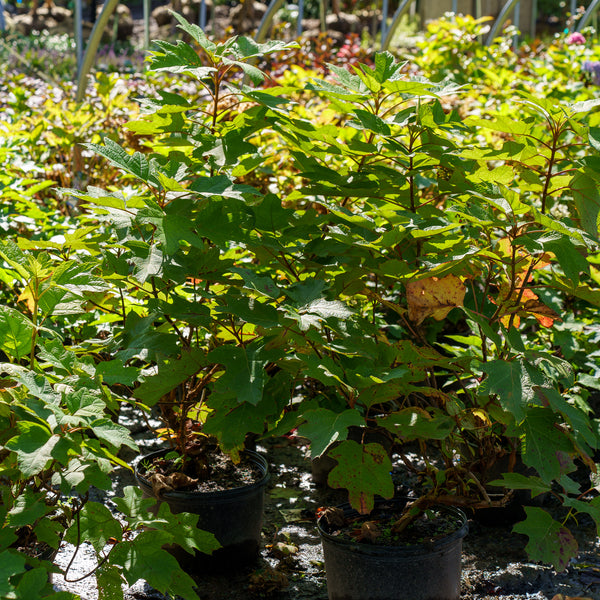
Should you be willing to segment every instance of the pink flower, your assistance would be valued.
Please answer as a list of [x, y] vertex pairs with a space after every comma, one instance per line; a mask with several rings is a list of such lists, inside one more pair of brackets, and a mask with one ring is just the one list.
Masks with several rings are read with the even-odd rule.
[[580, 33], [578, 32], [574, 32], [570, 34], [569, 34], [566, 39], [566, 43], [569, 45], [581, 45], [586, 43], [585, 37]]

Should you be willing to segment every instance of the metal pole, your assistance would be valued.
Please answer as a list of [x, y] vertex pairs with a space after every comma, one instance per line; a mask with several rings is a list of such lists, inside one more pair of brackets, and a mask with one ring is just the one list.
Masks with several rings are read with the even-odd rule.
[[143, 10], [144, 32], [144, 50], [147, 51], [149, 47], [150, 43], [149, 24], [150, 20], [151, 4], [151, 0], [143, 0]]
[[206, 0], [201, 0], [199, 12], [199, 24], [200, 28], [204, 31], [206, 28]]
[[77, 72], [77, 78], [79, 78], [81, 71], [83, 59], [83, 45], [82, 22], [82, 0], [75, 0], [75, 34], [76, 50]]
[[577, 10], [577, 0], [571, 0], [570, 5], [570, 10], [572, 25], [572, 30], [575, 30], [575, 20], [574, 18], [576, 14]]
[[120, 0], [106, 0], [102, 10], [93, 28], [89, 38], [85, 54], [83, 58], [82, 66], [79, 72], [78, 82], [76, 96], [76, 102], [81, 102], [84, 97], [87, 85], [87, 77], [95, 60], [97, 51], [102, 35], [111, 15], [114, 11], [119, 1]]
[[270, 29], [273, 18], [279, 8], [283, 4], [284, 0], [272, 0], [266, 12], [265, 13], [255, 36], [255, 40], [260, 43], [264, 42], [266, 38], [267, 33]]
[[302, 29], [303, 27], [302, 23], [304, 15], [304, 0], [299, 0], [298, 2], [298, 6], [297, 29], [297, 37], [300, 37], [302, 33]]
[[452, 0], [452, 13], [456, 14], [458, 11], [458, 0]]
[[517, 49], [519, 41], [519, 35], [518, 31], [520, 27], [520, 11], [521, 3], [522, 2], [518, 1], [515, 6], [514, 11], [514, 15], [513, 19], [514, 21], [514, 25], [517, 31], [513, 37], [513, 48]]
[[593, 0], [588, 8], [582, 17], [578, 22], [576, 29], [577, 31], [581, 31], [587, 24], [591, 17], [595, 14], [597, 10], [600, 6], [600, 0]]
[[392, 39], [400, 23], [401, 18], [408, 9], [413, 2], [416, 2], [416, 0], [402, 0], [402, 1], [393, 16], [391, 24], [387, 31], [385, 38], [382, 35], [382, 39], [381, 48], [383, 52], [388, 49], [390, 45]]
[[538, 13], [538, 0], [532, 0], [531, 18], [530, 31], [530, 37], [534, 40], [536, 36], [536, 32]]
[[485, 45], [490, 45], [496, 37], [500, 28], [504, 24], [507, 19], [508, 15], [518, 0], [507, 0], [503, 6], [498, 16], [492, 25], [491, 29], [485, 42]]
[[320, 18], [321, 30], [323, 32], [325, 32], [327, 28], [326, 21], [327, 4], [327, 0], [319, 0], [319, 14]]
[[382, 13], [381, 32], [381, 36], [382, 40], [385, 39], [386, 35], [387, 28], [388, 10], [388, 0], [383, 0]]
[[4, 14], [4, 7], [3, 0], [0, 0], [0, 31], [4, 31], [6, 28], [6, 26]]

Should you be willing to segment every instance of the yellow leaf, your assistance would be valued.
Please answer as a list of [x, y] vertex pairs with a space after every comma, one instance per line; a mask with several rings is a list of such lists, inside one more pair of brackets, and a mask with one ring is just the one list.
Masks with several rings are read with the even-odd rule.
[[408, 282], [406, 286], [409, 319], [419, 325], [426, 317], [430, 316], [439, 321], [445, 318], [452, 309], [463, 305], [466, 287], [458, 277], [450, 274], [443, 277], [431, 277], [415, 281]]
[[600, 270], [595, 267], [591, 266], [590, 267], [590, 275], [592, 279], [595, 283], [600, 285]]
[[482, 409], [478, 408], [476, 408], [471, 411], [473, 415], [483, 422], [483, 424], [492, 426], [492, 424], [487, 412]]
[[29, 287], [26, 287], [23, 291], [18, 298], [18, 302], [25, 301], [30, 312], [33, 313], [35, 310], [35, 304], [33, 296]]

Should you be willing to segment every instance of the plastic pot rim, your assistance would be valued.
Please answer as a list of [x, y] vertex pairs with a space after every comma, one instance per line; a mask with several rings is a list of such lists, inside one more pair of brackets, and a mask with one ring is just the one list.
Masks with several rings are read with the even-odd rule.
[[[233, 499], [240, 495], [245, 495], [252, 490], [262, 488], [268, 483], [270, 476], [268, 469], [268, 464], [264, 456], [252, 450], [243, 450], [240, 455], [249, 459], [262, 471], [263, 475], [259, 480], [251, 484], [211, 492], [193, 491], [174, 491], [164, 492], [161, 496], [161, 500], [182, 500], [191, 498], [208, 500], [215, 499], [224, 500], [224, 496]], [[157, 458], [172, 451], [170, 448], [155, 451], [141, 457], [137, 463], [134, 472], [136, 480], [142, 485], [152, 487], [150, 483], [141, 472], [140, 467], [141, 463], [145, 460]]]
[[[432, 507], [460, 518], [461, 524], [456, 530], [441, 538], [432, 542], [419, 543], [396, 546], [382, 545], [348, 541], [325, 531], [321, 525], [321, 517], [317, 522], [318, 531], [323, 541], [346, 548], [350, 551], [375, 556], [394, 556], [398, 557], [423, 555], [440, 552], [466, 536], [468, 532], [468, 525], [466, 513], [457, 507], [442, 505]], [[360, 514], [348, 503], [344, 503], [336, 507], [342, 509], [347, 517]], [[396, 498], [388, 501], [376, 501], [375, 506], [390, 503], [399, 504], [407, 499]]]

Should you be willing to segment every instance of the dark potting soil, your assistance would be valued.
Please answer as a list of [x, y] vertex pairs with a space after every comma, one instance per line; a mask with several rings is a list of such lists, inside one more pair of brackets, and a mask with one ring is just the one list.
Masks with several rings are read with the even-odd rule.
[[[463, 523], [459, 516], [451, 512], [441, 509], [428, 509], [415, 516], [414, 520], [399, 533], [394, 532], [394, 526], [403, 515], [402, 509], [396, 506], [388, 504], [382, 504], [374, 509], [369, 515], [346, 517], [340, 527], [329, 528], [329, 533], [349, 542], [356, 542], [369, 543], [384, 546], [407, 546], [432, 543], [460, 529]], [[322, 522], [327, 517], [325, 512]]]
[[151, 481], [156, 475], [164, 481], [166, 480], [173, 489], [205, 493], [223, 491], [254, 484], [263, 477], [263, 473], [255, 463], [242, 457], [241, 461], [237, 464], [227, 455], [215, 448], [203, 453], [201, 461], [203, 466], [199, 468], [194, 464], [195, 458], [191, 456], [188, 467], [182, 465], [181, 458], [168, 456], [159, 458], [154, 458], [142, 474]]

